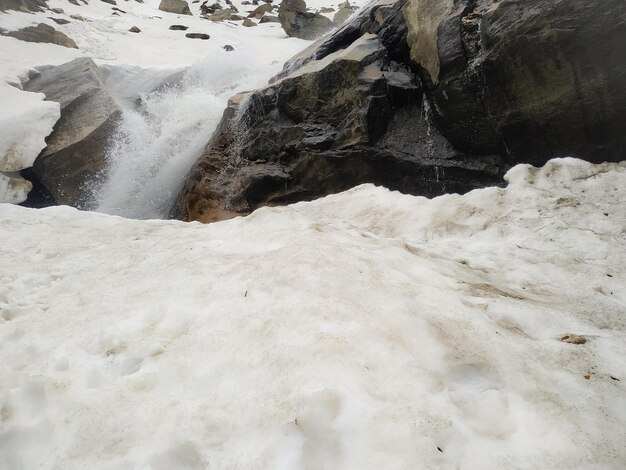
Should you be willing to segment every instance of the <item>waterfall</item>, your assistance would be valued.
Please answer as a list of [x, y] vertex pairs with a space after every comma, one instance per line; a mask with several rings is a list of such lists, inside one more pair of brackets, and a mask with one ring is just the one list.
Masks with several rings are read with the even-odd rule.
[[[225, 53], [217, 61], [215, 57], [196, 64], [185, 71], [172, 76], [172, 72], [120, 69], [110, 66], [107, 86], [115, 95], [123, 110], [123, 115], [109, 145], [106, 173], [93, 185], [96, 211], [137, 219], [166, 218], [184, 182], [184, 177], [200, 155], [220, 120], [228, 98], [238, 91], [255, 88], [263, 84], [279, 64], [260, 66], [253, 57]], [[167, 83], [155, 88], [155, 83]]]

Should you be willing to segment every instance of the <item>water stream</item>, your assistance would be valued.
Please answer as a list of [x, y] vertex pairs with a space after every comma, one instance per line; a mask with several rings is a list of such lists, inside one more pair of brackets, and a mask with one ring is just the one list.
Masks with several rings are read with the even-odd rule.
[[115, 95], [123, 110], [123, 116], [111, 141], [107, 157], [107, 171], [94, 186], [94, 205], [97, 211], [136, 219], [167, 218], [184, 182], [184, 177], [202, 152], [221, 117], [229, 97], [239, 91], [262, 86], [279, 65], [259, 67], [253, 58], [225, 54], [218, 62], [214, 58], [196, 64], [185, 71], [133, 69], [108, 67], [107, 87]]

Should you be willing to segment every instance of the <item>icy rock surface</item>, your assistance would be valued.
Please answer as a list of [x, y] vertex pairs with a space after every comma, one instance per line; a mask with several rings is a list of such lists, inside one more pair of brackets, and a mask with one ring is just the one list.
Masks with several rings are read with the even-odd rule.
[[551, 161], [542, 169], [519, 165], [510, 171], [508, 189], [492, 188], [427, 200], [367, 185], [313, 202], [259, 210], [247, 217], [209, 225], [171, 221], [139, 221], [57, 207], [39, 211], [0, 204], [0, 468], [5, 469], [395, 469], [624, 468], [626, 464], [626, 325], [626, 163], [595, 165], [568, 159]]

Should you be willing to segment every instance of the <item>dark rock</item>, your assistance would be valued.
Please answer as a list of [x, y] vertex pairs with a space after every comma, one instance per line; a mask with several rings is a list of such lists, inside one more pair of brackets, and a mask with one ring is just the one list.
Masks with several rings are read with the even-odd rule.
[[188, 15], [192, 15], [192, 14], [186, 1], [182, 0], [161, 0], [159, 7], [160, 10], [171, 13]]
[[0, 12], [12, 10], [19, 11], [27, 13], [34, 12], [41, 12], [47, 10], [47, 4], [45, 0], [0, 0]]
[[204, 15], [208, 15], [216, 13], [218, 11], [224, 10], [222, 6], [218, 3], [216, 3], [210, 6], [206, 6], [206, 2], [201, 5], [201, 13]]
[[96, 180], [103, 171], [108, 141], [120, 118], [121, 111], [104, 86], [102, 74], [90, 58], [80, 58], [59, 66], [47, 68], [24, 84], [24, 91], [45, 93], [46, 100], [58, 102], [61, 108], [61, 117], [46, 140], [47, 146], [38, 157], [33, 166], [33, 173], [38, 181], [58, 204], [67, 204], [81, 208], [90, 208], [90, 195], [85, 188], [95, 186], [89, 182]]
[[141, 32], [140, 28], [136, 27], [138, 26], [134, 26], [129, 29], [129, 32], [135, 33], [139, 33]]
[[102, 2], [113, 5], [117, 5], [116, 1], [114, 0], [101, 0]]
[[281, 204], [310, 199], [347, 189], [357, 184], [371, 182], [407, 192], [432, 195], [447, 191], [465, 191], [498, 180], [498, 158], [476, 158], [466, 161], [430, 126], [422, 106], [422, 90], [418, 78], [408, 69], [390, 61], [386, 50], [377, 35], [365, 34], [348, 47], [317, 61], [313, 61], [263, 89], [232, 99], [222, 121], [203, 156], [192, 170], [180, 200], [179, 215], [186, 220], [211, 221], [247, 213], [262, 205]]
[[79, 48], [74, 41], [63, 33], [44, 23], [41, 23], [36, 26], [30, 26], [16, 31], [12, 31], [5, 33], [6, 36], [13, 37], [20, 40], [28, 42], [45, 43], [49, 43], [71, 48]]
[[70, 22], [70, 21], [65, 19], [59, 18], [49, 17], [47, 18], [53, 21], [57, 24], [62, 25], [71, 23]]
[[116, 7], [113, 7], [112, 10], [114, 11], [118, 11], [118, 12], [126, 14], [125, 13], [127, 12]]
[[199, 39], [206, 40], [210, 39], [210, 35], [202, 33], [187, 33], [185, 36], [188, 38], [195, 39]]
[[504, 171], [519, 162], [543, 163], [552, 157], [570, 155], [593, 161], [625, 159], [626, 61], [621, 57], [626, 40], [625, 3], [619, 0], [555, 0], [550, 2], [503, 0], [376, 0], [339, 28], [287, 62], [283, 71], [264, 88], [233, 98], [205, 151], [191, 171], [177, 205], [177, 216], [186, 220], [212, 221], [247, 213], [259, 207], [308, 200], [367, 182], [413, 194], [433, 196], [448, 192], [463, 192], [486, 185], [503, 184]]
[[65, 13], [63, 9], [59, 8], [52, 8], [49, 10], [56, 14], [63, 14]]
[[232, 46], [230, 45], [226, 45], [222, 47], [224, 48], [223, 49], [228, 52], [233, 51], [236, 49]]
[[317, 39], [335, 26], [333, 22], [326, 17], [317, 13], [306, 12], [306, 3], [302, 0], [283, 0], [278, 9], [278, 17], [281, 24], [288, 36], [304, 39]]
[[245, 18], [243, 22], [243, 26], [248, 27], [253, 27], [257, 26], [257, 24], [249, 18]]
[[555, 156], [572, 156], [597, 162], [622, 160], [626, 154], [626, 61], [623, 54], [626, 41], [626, 3], [622, 0], [527, 0], [523, 3], [513, 0], [444, 0], [410, 0], [404, 10], [408, 28], [412, 62], [421, 69], [438, 127], [457, 148], [473, 153], [501, 153], [510, 163], [527, 162], [540, 165]]
[[365, 33], [377, 34], [383, 43], [391, 59], [401, 63], [409, 61], [409, 50], [406, 40], [406, 34], [407, 30], [402, 11], [404, 0], [375, 0], [366, 5], [355, 17], [330, 34], [323, 37], [285, 63], [283, 71], [270, 81], [274, 81], [287, 75], [313, 60], [319, 60], [336, 51], [347, 47]]
[[183, 25], [171, 25], [168, 30], [184, 31], [188, 29], [188, 27]]

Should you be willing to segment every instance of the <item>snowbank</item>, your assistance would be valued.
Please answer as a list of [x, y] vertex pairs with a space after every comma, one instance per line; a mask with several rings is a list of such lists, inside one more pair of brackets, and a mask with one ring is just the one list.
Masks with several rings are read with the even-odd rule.
[[0, 204], [0, 468], [127, 469], [388, 469], [624, 468], [626, 464], [626, 328], [626, 164], [594, 165], [572, 160], [555, 160], [539, 170], [522, 165], [510, 171], [508, 189], [494, 188], [426, 200], [367, 185], [313, 202], [259, 210], [250, 216], [207, 226], [169, 221], [136, 221], [58, 207], [38, 211]]
[[59, 103], [44, 101], [44, 95], [40, 93], [27, 93], [0, 81], [0, 101], [4, 107], [0, 117], [0, 172], [11, 172], [30, 167], [42, 149], [46, 146], [45, 137], [51, 132], [60, 115]]
[[2, 103], [2, 112], [0, 116], [0, 202], [20, 203], [26, 199], [28, 193], [32, 187], [31, 183], [17, 177], [10, 176], [6, 173], [15, 172], [31, 166], [40, 152], [46, 145], [45, 138], [52, 130], [54, 125], [60, 116], [59, 103], [44, 101], [44, 95], [36, 93], [27, 93], [5, 83], [0, 80], [0, 103]]

